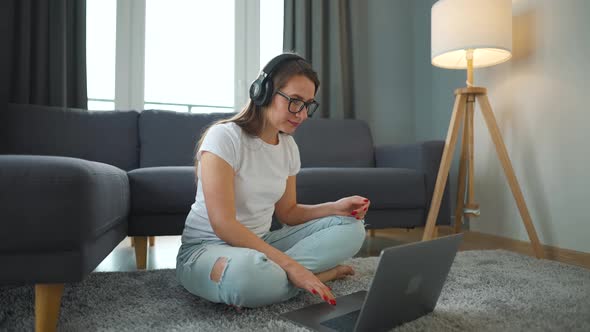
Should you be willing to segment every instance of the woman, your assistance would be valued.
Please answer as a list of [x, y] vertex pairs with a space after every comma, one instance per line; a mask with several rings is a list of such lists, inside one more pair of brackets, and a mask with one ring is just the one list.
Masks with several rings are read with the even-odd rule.
[[[363, 218], [370, 204], [369, 200], [360, 196], [345, 197], [337, 201], [314, 205], [304, 205], [296, 203], [296, 175], [300, 168], [299, 150], [291, 134], [319, 107], [314, 98], [319, 86], [317, 75], [303, 58], [293, 54], [282, 54], [270, 61], [250, 88], [250, 100], [246, 108], [232, 118], [220, 121], [210, 127], [203, 135], [197, 146], [196, 169], [198, 179], [196, 199], [187, 218], [177, 259], [177, 278], [189, 292], [214, 302], [240, 307], [256, 307], [284, 301], [298, 294], [301, 289], [306, 290], [335, 306], [336, 302], [326, 282], [354, 274], [353, 269], [340, 263], [356, 254], [362, 245], [365, 235]], [[273, 213], [285, 225], [282, 229], [269, 232]]]

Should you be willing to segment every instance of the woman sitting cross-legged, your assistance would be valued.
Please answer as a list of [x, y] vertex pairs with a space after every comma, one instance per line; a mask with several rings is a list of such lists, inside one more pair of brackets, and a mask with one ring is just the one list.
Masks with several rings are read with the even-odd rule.
[[[187, 217], [177, 260], [177, 278], [189, 292], [213, 302], [242, 307], [258, 307], [287, 300], [304, 290], [316, 295], [331, 304], [336, 304], [333, 294], [325, 283], [355, 273], [351, 267], [339, 264], [358, 253], [365, 238], [364, 217], [370, 204], [369, 199], [359, 196], [344, 197], [336, 201], [313, 205], [298, 204], [296, 198], [296, 177], [301, 165], [298, 147], [291, 135], [317, 109], [318, 103], [314, 100], [320, 81], [308, 62], [296, 55], [286, 53], [272, 59], [250, 89], [250, 99], [246, 108], [232, 118], [220, 121], [209, 127], [200, 140], [196, 151], [197, 196]], [[269, 232], [273, 214], [285, 225], [280, 229]]]

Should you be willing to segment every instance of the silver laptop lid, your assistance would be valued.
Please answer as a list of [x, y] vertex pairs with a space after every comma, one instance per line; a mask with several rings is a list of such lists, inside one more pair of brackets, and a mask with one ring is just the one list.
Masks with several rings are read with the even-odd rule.
[[387, 330], [418, 318], [433, 311], [440, 295], [441, 291], [464, 234], [457, 234], [428, 241], [413, 243], [384, 249], [381, 253], [377, 270], [371, 283], [355, 327], [355, 331], [374, 331]]

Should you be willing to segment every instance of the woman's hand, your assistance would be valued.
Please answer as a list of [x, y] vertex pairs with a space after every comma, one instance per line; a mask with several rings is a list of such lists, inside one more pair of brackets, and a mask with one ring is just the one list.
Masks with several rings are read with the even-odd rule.
[[370, 205], [370, 201], [366, 198], [361, 196], [349, 196], [341, 199], [335, 202], [336, 214], [346, 216], [352, 216], [359, 220], [364, 219]]
[[315, 276], [312, 272], [308, 270], [297, 262], [293, 262], [288, 266], [284, 268], [287, 274], [288, 278], [295, 286], [299, 288], [304, 289], [315, 295], [317, 295], [325, 301], [333, 305], [337, 305], [333, 295], [328, 287]]

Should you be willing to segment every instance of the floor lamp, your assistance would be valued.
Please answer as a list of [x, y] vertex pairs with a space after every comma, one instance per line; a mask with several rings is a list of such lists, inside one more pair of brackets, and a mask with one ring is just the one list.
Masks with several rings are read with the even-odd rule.
[[449, 126], [429, 212], [423, 237], [424, 241], [433, 239], [435, 231], [435, 225], [441, 202], [461, 124], [463, 124], [461, 156], [460, 160], [456, 208], [455, 213], [455, 232], [460, 233], [463, 217], [480, 216], [479, 205], [474, 201], [473, 182], [474, 175], [473, 124], [475, 102], [478, 102], [515, 200], [535, 254], [537, 258], [544, 258], [543, 252], [499, 129], [490, 105], [485, 88], [473, 86], [473, 68], [492, 66], [510, 60], [512, 45], [512, 0], [440, 0], [431, 7], [431, 59], [434, 66], [451, 69], [467, 69], [467, 87], [455, 90], [456, 97]]

